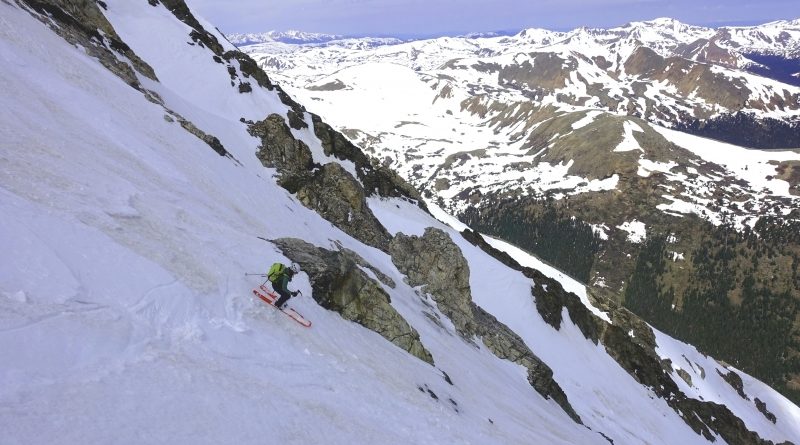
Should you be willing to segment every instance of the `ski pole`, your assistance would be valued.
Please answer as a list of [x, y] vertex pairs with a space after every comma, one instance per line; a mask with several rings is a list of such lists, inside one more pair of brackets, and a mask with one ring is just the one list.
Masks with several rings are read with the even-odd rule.
[[257, 276], [266, 277], [267, 275], [268, 274], [251, 273], [245, 273], [245, 276]]

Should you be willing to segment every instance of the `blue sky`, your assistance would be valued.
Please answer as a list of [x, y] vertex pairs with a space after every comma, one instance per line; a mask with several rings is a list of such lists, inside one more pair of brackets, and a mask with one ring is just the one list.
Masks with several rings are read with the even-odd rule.
[[526, 0], [187, 0], [199, 13], [216, 25], [225, 33], [296, 29], [306, 31], [350, 35], [428, 36], [483, 31], [513, 31], [533, 27], [561, 30], [567, 30], [582, 26], [605, 27], [621, 25], [634, 20], [645, 20], [660, 17], [670, 17], [692, 24], [711, 26], [729, 24], [755, 24], [781, 19], [795, 19], [800, 17], [800, 0]]

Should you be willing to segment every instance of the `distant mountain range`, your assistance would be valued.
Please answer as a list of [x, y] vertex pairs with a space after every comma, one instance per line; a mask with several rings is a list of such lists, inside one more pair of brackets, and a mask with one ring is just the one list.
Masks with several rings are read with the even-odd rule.
[[241, 46], [270, 43], [280, 43], [290, 45], [320, 45], [333, 44], [341, 46], [353, 46], [364, 47], [365, 45], [374, 46], [399, 44], [405, 41], [398, 38], [390, 37], [357, 37], [316, 33], [311, 33], [293, 30], [288, 31], [271, 31], [264, 33], [230, 34], [225, 36], [229, 41], [237, 46]]
[[780, 21], [752, 27], [703, 28], [668, 19], [659, 19], [610, 29], [581, 28], [566, 33], [532, 28], [511, 36], [472, 38], [446, 37], [365, 48], [333, 41], [323, 45], [286, 45], [270, 43], [243, 47], [273, 78], [362, 147], [418, 187], [424, 195], [479, 230], [523, 246], [589, 285], [592, 293], [621, 302], [665, 330], [755, 374], [800, 401], [800, 238], [800, 21]]
[[313, 44], [326, 42], [343, 39], [344, 36], [327, 34], [306, 32], [294, 30], [284, 31], [273, 31], [262, 33], [229, 34], [225, 36], [230, 42], [236, 45], [247, 45], [259, 43], [276, 42], [291, 44]]

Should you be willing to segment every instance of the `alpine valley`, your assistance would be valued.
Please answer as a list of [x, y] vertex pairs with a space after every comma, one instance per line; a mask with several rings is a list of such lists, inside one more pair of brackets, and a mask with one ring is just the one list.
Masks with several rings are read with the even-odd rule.
[[[181, 0], [2, 0], [0, 4], [0, 426], [2, 444], [184, 444], [535, 444], [800, 444], [800, 407], [732, 361], [720, 361], [650, 325], [618, 302], [662, 301], [662, 283], [675, 282], [676, 320], [723, 285], [742, 290], [734, 307], [725, 293], [717, 308], [756, 306], [756, 326], [783, 326], [784, 306], [768, 306], [764, 275], [789, 287], [794, 232], [785, 220], [794, 203], [789, 185], [797, 152], [759, 152], [721, 143], [697, 147], [698, 138], [655, 125], [690, 113], [720, 113], [698, 92], [684, 96], [670, 78], [639, 85], [622, 62], [611, 62], [604, 75], [628, 86], [607, 93], [612, 102], [643, 88], [665, 99], [662, 113], [643, 96], [627, 113], [582, 101], [570, 63], [599, 65], [590, 58], [503, 51], [508, 42], [534, 39], [532, 35], [484, 40], [454, 39], [409, 43], [324, 42], [311, 47], [262, 42], [283, 52], [263, 57], [287, 68], [270, 75]], [[757, 125], [790, 125], [797, 88], [736, 71], [759, 85], [744, 104]], [[267, 289], [262, 277], [274, 262], [300, 266], [289, 287], [304, 294], [288, 301], [294, 312], [281, 313], [252, 294]], [[548, 71], [565, 69], [564, 86], [534, 87], [540, 56]], [[731, 69], [685, 61], [718, 81], [711, 90], [722, 94]], [[382, 51], [416, 55], [407, 65], [368, 61]], [[528, 249], [567, 269], [567, 274], [524, 252]], [[619, 248], [632, 256], [609, 267]], [[474, 224], [471, 229], [448, 214], [442, 206]], [[523, 249], [480, 232], [517, 240]], [[781, 101], [770, 95], [780, 86], [788, 91]], [[631, 51], [657, 64], [660, 55]], [[464, 56], [436, 62], [447, 50]], [[699, 289], [698, 278], [707, 278], [713, 287]], [[724, 265], [728, 280], [714, 281]], [[695, 252], [708, 245], [705, 263]], [[721, 317], [707, 306], [703, 317]], [[290, 317], [299, 312], [311, 327]]]
[[655, 326], [761, 378], [793, 400], [800, 399], [800, 150], [800, 20], [775, 22], [753, 27], [702, 28], [666, 18], [609, 29], [577, 29], [568, 33], [529, 28], [513, 36], [485, 38], [443, 38], [379, 45], [359, 45], [352, 39], [309, 45], [290, 45], [273, 41], [243, 47], [277, 82], [366, 151], [397, 171], [426, 197], [482, 233], [512, 242], [588, 285], [590, 297], [622, 304]]

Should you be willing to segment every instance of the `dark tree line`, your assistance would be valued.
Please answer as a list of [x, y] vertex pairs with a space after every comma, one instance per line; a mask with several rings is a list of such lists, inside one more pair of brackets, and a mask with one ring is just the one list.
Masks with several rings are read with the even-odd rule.
[[776, 149], [800, 146], [800, 122], [788, 123], [780, 120], [769, 118], [758, 119], [753, 113], [738, 112], [731, 114], [727, 114], [708, 120], [692, 120], [676, 124], [675, 129], [692, 134], [742, 146], [761, 149]]
[[461, 220], [477, 231], [506, 240], [534, 254], [584, 283], [589, 281], [595, 257], [602, 247], [602, 241], [594, 232], [591, 226], [574, 218], [559, 208], [550, 200], [538, 200], [522, 204], [516, 200], [505, 200], [480, 209], [471, 208], [460, 215]]
[[[798, 279], [800, 223], [772, 218], [762, 218], [752, 230], [737, 231], [731, 227], [713, 228], [690, 255], [693, 269], [680, 301], [676, 301], [674, 285], [669, 276], [671, 262], [665, 237], [651, 237], [641, 250], [632, 276], [625, 291], [625, 305], [659, 329], [696, 346], [702, 351], [730, 363], [769, 384], [796, 402], [800, 401], [800, 392], [788, 389], [786, 384], [791, 374], [800, 373], [800, 359], [797, 354], [800, 350], [800, 327], [794, 325], [800, 306], [800, 283]], [[788, 269], [780, 263], [792, 265]], [[738, 295], [734, 302], [731, 295]]]

